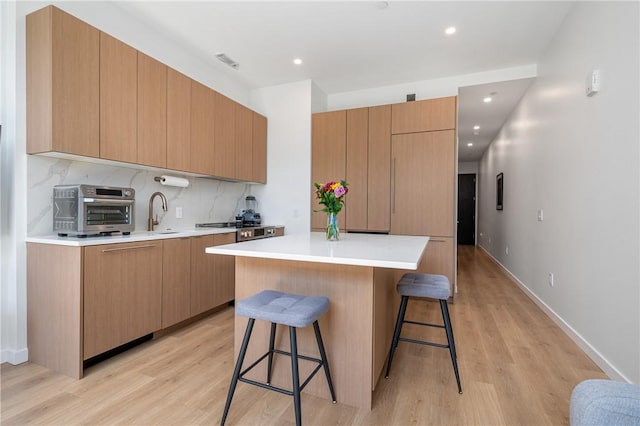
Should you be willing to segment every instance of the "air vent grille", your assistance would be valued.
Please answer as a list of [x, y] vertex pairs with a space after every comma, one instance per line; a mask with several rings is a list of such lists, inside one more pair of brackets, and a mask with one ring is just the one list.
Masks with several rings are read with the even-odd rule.
[[239, 68], [239, 63], [235, 61], [228, 56], [224, 53], [219, 53], [221, 54], [216, 54], [216, 58], [222, 62], [236, 70], [240, 69]]

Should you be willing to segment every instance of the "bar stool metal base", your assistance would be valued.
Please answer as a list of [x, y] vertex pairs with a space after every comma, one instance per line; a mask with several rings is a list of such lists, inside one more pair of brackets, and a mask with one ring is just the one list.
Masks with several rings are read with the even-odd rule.
[[[447, 301], [439, 299], [444, 325], [424, 323], [415, 321], [405, 320], [405, 317], [409, 296], [402, 296], [394, 333], [393, 339], [389, 355], [385, 378], [389, 377], [391, 366], [395, 352], [400, 341], [437, 347], [442, 348], [448, 348], [450, 353], [458, 388], [458, 393], [462, 395], [462, 391], [457, 362], [457, 357], [454, 338], [448, 308]], [[444, 344], [405, 338], [401, 338], [402, 324], [407, 323], [416, 325], [440, 328], [445, 328], [448, 344]]]
[[[296, 425], [301, 426], [301, 414], [300, 393], [320, 369], [324, 368], [325, 375], [327, 380], [333, 404], [337, 402], [325, 350], [317, 320], [313, 322], [313, 326], [320, 355], [320, 359], [297, 354], [297, 338], [296, 327], [288, 326], [289, 329], [291, 352], [282, 351], [274, 348], [276, 329], [276, 323], [271, 323], [269, 350], [249, 366], [241, 371], [255, 320], [253, 317], [249, 319], [234, 371], [222, 418], [221, 425], [225, 424], [228, 413], [238, 380], [239, 381], [263, 388], [279, 392], [294, 397], [294, 402]], [[273, 358], [273, 354], [285, 355], [291, 357], [292, 383], [292, 390], [271, 385]], [[261, 382], [243, 377], [268, 356], [267, 377], [266, 383]], [[299, 376], [298, 359], [314, 362], [318, 364], [301, 385]]]

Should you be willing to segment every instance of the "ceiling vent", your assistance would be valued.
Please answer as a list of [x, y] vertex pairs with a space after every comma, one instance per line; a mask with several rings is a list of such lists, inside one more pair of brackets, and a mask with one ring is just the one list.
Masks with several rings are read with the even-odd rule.
[[216, 58], [222, 62], [236, 70], [240, 69], [239, 68], [239, 63], [238, 63], [229, 57], [224, 53], [219, 53], [221, 54], [216, 54]]

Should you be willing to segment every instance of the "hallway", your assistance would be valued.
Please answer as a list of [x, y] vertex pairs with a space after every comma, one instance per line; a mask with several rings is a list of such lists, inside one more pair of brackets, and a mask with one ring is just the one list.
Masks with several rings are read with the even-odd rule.
[[[482, 250], [471, 246], [459, 246], [458, 271], [459, 291], [456, 303], [450, 307], [464, 394], [458, 395], [448, 350], [400, 343], [389, 380], [381, 377], [374, 395], [374, 410], [367, 412], [307, 395], [302, 396], [303, 423], [317, 425], [343, 424], [392, 425], [425, 424], [488, 425], [515, 425], [568, 424], [570, 390], [579, 382], [588, 378], [606, 378], [604, 374], [501, 270]], [[1, 423], [5, 425], [40, 424], [214, 424], [219, 422], [233, 365], [232, 335], [233, 309], [226, 308], [201, 321], [137, 347], [88, 369], [84, 379], [76, 381], [29, 363], [16, 366], [3, 363], [1, 373]], [[292, 424], [294, 419], [291, 397], [239, 384], [228, 420], [229, 424]], [[410, 301], [407, 318], [436, 323], [441, 321], [438, 305], [432, 302]], [[407, 326], [405, 337], [444, 339], [443, 331]]]

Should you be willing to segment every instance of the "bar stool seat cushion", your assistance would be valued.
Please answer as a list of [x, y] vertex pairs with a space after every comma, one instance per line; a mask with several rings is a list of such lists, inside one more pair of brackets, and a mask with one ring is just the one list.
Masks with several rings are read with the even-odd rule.
[[442, 275], [413, 273], [405, 273], [398, 283], [397, 288], [398, 293], [402, 296], [424, 297], [442, 300], [447, 300], [450, 296], [450, 284], [448, 278]]
[[289, 294], [271, 290], [265, 290], [255, 295], [251, 296], [236, 303], [236, 315], [273, 322], [279, 324], [296, 327], [306, 327], [315, 321], [329, 309], [329, 298], [320, 296], [304, 296]]

